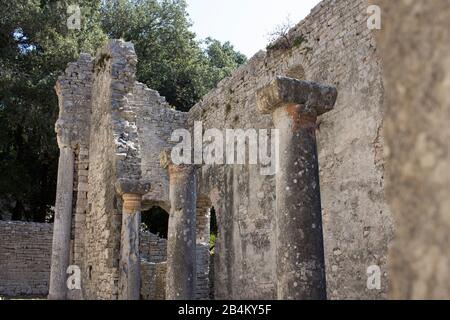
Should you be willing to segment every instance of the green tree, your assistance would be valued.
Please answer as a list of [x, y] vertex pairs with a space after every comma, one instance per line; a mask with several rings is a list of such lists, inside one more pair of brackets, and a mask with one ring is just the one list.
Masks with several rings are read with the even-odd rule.
[[13, 219], [22, 219], [44, 221], [54, 202], [58, 153], [54, 129], [54, 124], [58, 113], [57, 98], [53, 88], [58, 75], [64, 70], [67, 63], [74, 60], [81, 51], [93, 52], [106, 38], [98, 22], [100, 1], [76, 1], [81, 5], [83, 18], [81, 30], [67, 30], [67, 1], [19, 0], [6, 2], [2, 0], [0, 14], [0, 126], [3, 130], [0, 136], [0, 197], [9, 201], [9, 209], [13, 214]]
[[219, 41], [209, 37], [203, 42], [207, 45], [204, 51], [206, 56], [206, 68], [205, 86], [209, 89], [215, 87], [219, 81], [228, 76], [239, 66], [247, 61], [246, 56], [239, 52], [235, 51], [233, 46], [228, 42], [222, 43]]

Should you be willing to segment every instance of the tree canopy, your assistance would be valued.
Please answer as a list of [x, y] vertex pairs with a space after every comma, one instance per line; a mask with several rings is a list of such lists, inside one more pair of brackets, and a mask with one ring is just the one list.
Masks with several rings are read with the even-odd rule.
[[134, 43], [138, 57], [137, 78], [166, 97], [168, 102], [179, 110], [187, 111], [205, 94], [238, 66], [246, 61], [246, 57], [235, 50], [232, 45], [209, 38], [200, 42], [190, 29], [191, 25], [184, 0], [76, 0], [81, 10], [81, 30], [70, 30], [67, 26], [67, 7], [73, 2], [65, 0], [18, 0], [12, 1], [0, 0], [0, 125], [2, 129], [0, 140], [0, 214], [10, 212], [16, 220], [24, 219], [43, 222], [51, 211], [55, 199], [58, 152], [54, 127], [58, 112], [57, 98], [53, 88], [57, 78], [64, 70], [68, 62], [75, 60], [82, 51], [93, 54], [109, 38], [120, 38]]

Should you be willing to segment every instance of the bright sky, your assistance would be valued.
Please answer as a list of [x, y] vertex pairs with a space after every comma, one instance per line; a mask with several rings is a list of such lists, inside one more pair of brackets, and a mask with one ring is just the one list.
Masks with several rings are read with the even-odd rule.
[[294, 25], [299, 22], [308, 15], [311, 9], [321, 1], [319, 0], [187, 0], [188, 6], [188, 11], [193, 24], [193, 30], [199, 39], [203, 39], [210, 36], [223, 42], [229, 40], [233, 46], [250, 58], [260, 50], [265, 48], [269, 41], [267, 34], [272, 31], [288, 17]]

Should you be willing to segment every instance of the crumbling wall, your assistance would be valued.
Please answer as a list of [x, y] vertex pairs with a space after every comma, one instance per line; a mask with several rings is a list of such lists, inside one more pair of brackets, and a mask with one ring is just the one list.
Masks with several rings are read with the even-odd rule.
[[141, 232], [140, 237], [140, 251], [141, 259], [144, 260], [155, 263], [165, 262], [167, 259], [167, 240], [159, 237], [158, 236], [148, 232]]
[[[45, 224], [22, 222], [6, 222], [0, 221], [0, 295], [13, 297], [24, 296], [46, 296], [48, 292], [53, 228], [53, 224]], [[158, 237], [150, 233], [143, 232], [140, 236], [141, 270], [142, 285], [141, 292], [143, 300], [164, 300], [165, 295], [166, 259], [167, 240]], [[80, 298], [70, 290], [71, 298]]]
[[[118, 295], [120, 239], [122, 200], [117, 196], [114, 187], [117, 180], [122, 178], [140, 181], [151, 181], [151, 189], [143, 198], [144, 208], [159, 205], [168, 210], [168, 178], [166, 170], [161, 168], [159, 155], [161, 151], [171, 146], [170, 137], [173, 130], [186, 127], [187, 114], [177, 111], [170, 107], [158, 93], [135, 81], [136, 64], [137, 60], [132, 44], [117, 40], [112, 40], [104, 48], [99, 51], [93, 65], [92, 112], [90, 121], [89, 172], [87, 188], [88, 208], [86, 215], [85, 256], [83, 278], [84, 297], [91, 299], [115, 299]], [[157, 240], [156, 247], [151, 244], [149, 249], [144, 249], [144, 259], [151, 257], [148, 262], [161, 262], [166, 260], [166, 244]], [[203, 274], [207, 274], [209, 265], [206, 261], [204, 250], [199, 250], [199, 258], [200, 296], [207, 296], [208, 292], [203, 289], [208, 283]], [[142, 240], [141, 251], [146, 243], [154, 242], [144, 236]], [[156, 248], [159, 252], [150, 252]]]
[[[161, 272], [166, 271], [165, 265], [167, 260], [167, 240], [159, 237], [151, 233], [145, 232], [141, 232], [140, 239], [140, 251], [142, 263], [141, 266], [146, 269], [140, 273], [142, 276], [141, 281], [142, 291], [145, 297], [145, 300], [158, 300], [162, 295], [158, 293], [163, 282], [164, 286], [164, 296], [165, 294], [165, 272], [163, 279], [160, 279]], [[203, 300], [208, 299], [209, 295], [209, 245], [204, 243], [197, 243], [196, 254], [197, 275], [196, 286], [196, 299]]]
[[[74, 168], [72, 220], [72, 224], [70, 248], [70, 263], [79, 266], [83, 271], [85, 268], [84, 261], [85, 245], [84, 241], [85, 231], [85, 219], [87, 208], [88, 174], [89, 164], [90, 115], [91, 109], [91, 96], [93, 76], [93, 60], [91, 56], [87, 54], [81, 54], [77, 62], [69, 63], [63, 75], [59, 77], [55, 88], [59, 99], [60, 112], [58, 125], [66, 126], [71, 128], [71, 144], [74, 154], [75, 163]], [[71, 292], [70, 298], [75, 298], [81, 294], [78, 290], [75, 292]]]
[[141, 300], [165, 300], [166, 278], [167, 266], [166, 262], [161, 262], [157, 263], [153, 262], [143, 261], [141, 263]]
[[[309, 16], [290, 31], [288, 36], [272, 44], [266, 52], [260, 52], [231, 76], [223, 81], [187, 114], [171, 109], [158, 93], [135, 81], [136, 57], [132, 45], [118, 40], [113, 40], [99, 52], [93, 64], [92, 109], [90, 124], [89, 160], [84, 245], [83, 285], [85, 298], [116, 299], [118, 294], [121, 212], [122, 202], [113, 185], [120, 177], [151, 182], [151, 191], [143, 197], [145, 207], [158, 205], [168, 210], [168, 179], [166, 171], [160, 167], [159, 155], [161, 151], [173, 145], [169, 140], [171, 132], [178, 128], [192, 128], [195, 121], [202, 121], [203, 129], [215, 128], [264, 129], [273, 128], [272, 118], [257, 111], [254, 92], [280, 74], [336, 86], [339, 94], [335, 110], [320, 117], [317, 128], [324, 230], [328, 296], [333, 299], [385, 298], [387, 290], [387, 248], [392, 236], [392, 219], [384, 197], [384, 142], [381, 133], [383, 118], [383, 88], [380, 63], [373, 34], [367, 27], [367, 0], [326, 0], [313, 9]], [[274, 216], [276, 195], [274, 176], [262, 176], [258, 165], [217, 166], [205, 165], [199, 171], [198, 194], [207, 198], [216, 211], [219, 229], [215, 251], [215, 296], [219, 299], [271, 299], [276, 297], [275, 262], [275, 225]], [[383, 271], [382, 290], [368, 290], [366, 286], [366, 269], [377, 264]], [[205, 247], [209, 239], [202, 239], [203, 247], [201, 257], [207, 257]]]
[[0, 295], [16, 297], [19, 296], [46, 296], [48, 293], [52, 240], [52, 224], [45, 224], [22, 222], [8, 222], [0, 221]]
[[128, 97], [128, 102], [137, 115], [136, 124], [139, 131], [139, 135], [143, 137], [140, 141], [140, 145], [142, 158], [141, 161], [142, 179], [151, 181], [151, 189], [143, 198], [143, 202], [144, 210], [153, 206], [160, 206], [169, 212], [169, 183], [167, 170], [161, 167], [160, 162], [160, 152], [171, 147], [170, 139], [173, 131], [180, 128], [186, 128], [186, 122], [187, 114], [173, 109], [157, 91], [149, 89], [143, 84], [137, 82], [134, 87], [133, 94]]
[[432, 1], [418, 0], [413, 1], [399, 0], [393, 1], [383, 0], [373, 2], [380, 5], [382, 10], [382, 29], [377, 32], [381, 56], [383, 61], [386, 96], [386, 113], [384, 131], [387, 147], [385, 151], [387, 158], [387, 196], [393, 212], [396, 224], [396, 236], [389, 257], [392, 288], [391, 297], [397, 299], [450, 299], [450, 163], [450, 127], [448, 122], [450, 117], [450, 2], [446, 0], [436, 0]]
[[[367, 0], [325, 0], [312, 10], [311, 14], [288, 33], [289, 42], [279, 41], [268, 48], [268, 52], [259, 52], [247, 63], [222, 82], [190, 111], [190, 126], [196, 121], [203, 121], [204, 129], [213, 128], [273, 128], [271, 117], [259, 114], [255, 104], [255, 90], [269, 83], [276, 75], [286, 75], [336, 86], [339, 93], [335, 109], [320, 118], [317, 130], [325, 243], [328, 296], [332, 299], [372, 299], [385, 298], [387, 290], [387, 274], [386, 261], [388, 245], [392, 237], [392, 219], [384, 197], [383, 139], [380, 134], [383, 118], [383, 88], [380, 62], [376, 54], [376, 44], [372, 33], [367, 27]], [[209, 196], [217, 213], [219, 231], [215, 254], [215, 289], [217, 299], [276, 298], [274, 233], [275, 187], [273, 176], [260, 176], [257, 165], [234, 166], [203, 166], [201, 172], [201, 192]], [[367, 290], [366, 271], [370, 265], [379, 265], [383, 274], [381, 290]]]
[[140, 179], [140, 166], [139, 147], [134, 113], [127, 103], [126, 95], [131, 92], [134, 86], [135, 66], [137, 61], [132, 44], [117, 40], [109, 42], [98, 54], [94, 63], [94, 81], [92, 95], [92, 110], [90, 128], [88, 207], [86, 218], [86, 268], [83, 279], [84, 297], [90, 299], [116, 299], [118, 295], [120, 241], [122, 200], [116, 195], [115, 184], [119, 178]]

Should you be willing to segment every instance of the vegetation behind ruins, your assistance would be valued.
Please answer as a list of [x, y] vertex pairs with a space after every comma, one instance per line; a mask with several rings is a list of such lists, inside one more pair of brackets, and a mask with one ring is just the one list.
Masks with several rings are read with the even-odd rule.
[[67, 7], [72, 1], [36, 0], [17, 0], [8, 2], [2, 1], [0, 15], [0, 124], [2, 131], [0, 138], [0, 220], [10, 216], [14, 220], [25, 220], [43, 222], [51, 216], [55, 197], [58, 151], [54, 126], [58, 114], [57, 98], [53, 88], [57, 78], [64, 70], [68, 62], [74, 61], [81, 52], [94, 53], [109, 38], [120, 38], [134, 43], [139, 60], [137, 71], [138, 80], [157, 90], [178, 110], [187, 111], [205, 94], [247, 59], [244, 55], [235, 51], [230, 42], [223, 43], [211, 38], [199, 42], [190, 30], [191, 25], [184, 0], [76, 0], [81, 9], [81, 30], [69, 30], [67, 26]]

